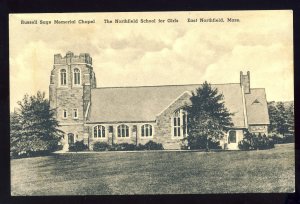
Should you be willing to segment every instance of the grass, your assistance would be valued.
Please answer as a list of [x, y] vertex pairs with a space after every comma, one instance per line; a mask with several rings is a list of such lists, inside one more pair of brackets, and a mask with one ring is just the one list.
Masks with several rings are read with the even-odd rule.
[[119, 152], [94, 153], [86, 154], [58, 154], [50, 156], [11, 160], [11, 195], [96, 195], [119, 194], [163, 194], [234, 193], [257, 192], [294, 192], [295, 181], [294, 144], [282, 144], [271, 150], [249, 151], [201, 152], [133, 152], [129, 153]]

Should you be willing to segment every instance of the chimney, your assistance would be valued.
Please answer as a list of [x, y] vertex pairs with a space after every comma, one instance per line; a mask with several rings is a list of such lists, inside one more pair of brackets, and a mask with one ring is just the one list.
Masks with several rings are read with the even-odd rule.
[[244, 75], [243, 74], [242, 70], [240, 73], [240, 85], [243, 87], [244, 91], [245, 94], [249, 94], [250, 92], [250, 73], [248, 70], [247, 73], [248, 74]]

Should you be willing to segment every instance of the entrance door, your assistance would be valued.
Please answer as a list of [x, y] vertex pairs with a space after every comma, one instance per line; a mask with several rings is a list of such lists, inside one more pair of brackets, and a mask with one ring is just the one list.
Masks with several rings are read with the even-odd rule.
[[236, 150], [238, 149], [237, 134], [235, 130], [230, 130], [228, 134], [228, 139], [227, 143], [228, 141], [228, 146], [227, 146], [229, 150]]
[[68, 142], [69, 146], [70, 144], [74, 144], [74, 134], [73, 133], [69, 133], [68, 136]]

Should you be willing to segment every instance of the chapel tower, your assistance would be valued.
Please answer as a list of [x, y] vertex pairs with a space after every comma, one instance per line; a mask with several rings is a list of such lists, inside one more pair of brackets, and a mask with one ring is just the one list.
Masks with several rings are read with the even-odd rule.
[[59, 121], [60, 127], [65, 133], [65, 139], [69, 144], [79, 140], [88, 139], [84, 137], [84, 124], [89, 113], [89, 109], [91, 98], [91, 89], [96, 87], [96, 79], [92, 64], [92, 59], [88, 53], [81, 53], [78, 57], [69, 51], [63, 58], [61, 54], [54, 54], [54, 64], [51, 73], [49, 91], [50, 108], [56, 110], [56, 119]]

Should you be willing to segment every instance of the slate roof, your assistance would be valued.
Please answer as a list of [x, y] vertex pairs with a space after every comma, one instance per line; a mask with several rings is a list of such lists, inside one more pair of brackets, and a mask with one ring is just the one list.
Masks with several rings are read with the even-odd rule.
[[256, 88], [250, 90], [250, 94], [245, 94], [246, 107], [247, 111], [247, 116], [248, 124], [270, 124], [268, 112], [266, 96], [265, 89], [263, 88]]
[[[91, 90], [91, 104], [90, 109], [89, 122], [109, 123], [110, 122], [128, 122], [151, 121], [155, 121], [157, 115], [171, 104], [174, 100], [187, 91], [193, 91], [201, 85], [199, 84], [195, 84], [191, 85], [177, 85], [155, 86], [129, 87], [116, 87], [96, 88]], [[235, 114], [232, 118], [235, 127], [245, 127], [244, 107], [241, 87], [239, 83], [233, 83], [229, 84], [216, 84], [211, 87], [217, 88], [220, 93], [223, 93], [226, 107]]]

